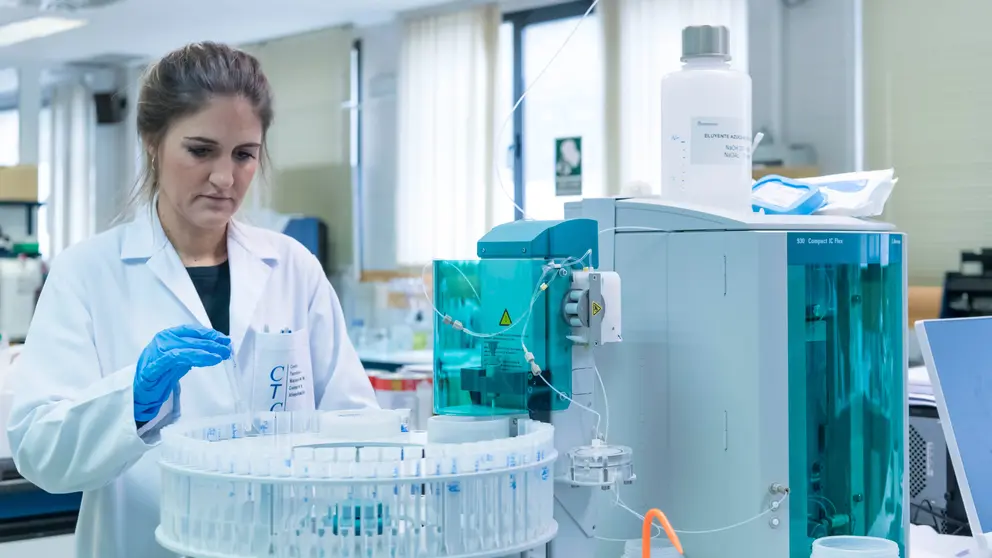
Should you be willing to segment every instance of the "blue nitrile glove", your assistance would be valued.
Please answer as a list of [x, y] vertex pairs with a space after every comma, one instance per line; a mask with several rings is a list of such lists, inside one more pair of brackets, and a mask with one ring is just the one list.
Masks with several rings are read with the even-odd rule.
[[134, 414], [136, 422], [146, 422], [153, 419], [172, 393], [181, 378], [193, 368], [214, 366], [231, 357], [230, 339], [217, 331], [197, 326], [179, 326], [160, 331], [152, 340], [143, 351], [137, 363], [133, 386], [134, 400]]

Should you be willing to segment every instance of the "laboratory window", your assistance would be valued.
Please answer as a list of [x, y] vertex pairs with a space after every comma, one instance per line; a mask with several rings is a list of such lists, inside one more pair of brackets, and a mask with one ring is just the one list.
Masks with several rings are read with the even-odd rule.
[[[499, 176], [503, 187], [497, 184], [496, 194], [504, 198], [505, 203], [496, 203], [498, 223], [510, 220], [513, 209], [508, 193], [527, 216], [536, 219], [563, 219], [565, 203], [587, 197], [605, 196], [604, 163], [604, 129], [603, 44], [598, 12], [593, 11], [581, 22], [593, 2], [582, 0], [505, 15], [501, 35], [499, 115], [508, 115], [516, 101], [526, 92], [526, 96], [500, 136], [500, 146], [508, 156]], [[518, 208], [514, 217], [523, 217]]]

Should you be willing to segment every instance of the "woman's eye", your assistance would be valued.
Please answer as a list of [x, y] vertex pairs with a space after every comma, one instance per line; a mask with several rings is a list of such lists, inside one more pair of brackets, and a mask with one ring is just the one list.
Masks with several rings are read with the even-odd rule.
[[209, 153], [209, 149], [202, 147], [187, 147], [187, 151], [195, 157], [201, 158], [207, 156]]
[[237, 152], [236, 157], [241, 161], [246, 161], [255, 158], [254, 154], [250, 152]]

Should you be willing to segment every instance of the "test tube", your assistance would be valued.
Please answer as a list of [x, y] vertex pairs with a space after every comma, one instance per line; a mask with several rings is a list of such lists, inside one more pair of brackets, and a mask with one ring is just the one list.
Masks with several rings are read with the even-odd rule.
[[435, 481], [428, 484], [428, 495], [426, 499], [425, 516], [426, 533], [425, 534], [425, 551], [428, 556], [440, 556], [443, 548], [443, 496], [446, 491], [446, 483], [442, 481]]
[[[259, 482], [253, 485], [252, 502], [252, 520], [251, 555], [267, 556], [271, 543], [271, 530], [273, 494], [271, 484]], [[252, 474], [258, 476], [268, 476], [268, 457], [263, 455], [252, 459]]]
[[[460, 481], [448, 480], [446, 484], [442, 503], [443, 508], [442, 523], [444, 543], [443, 550], [446, 555], [458, 555], [464, 553], [466, 536], [465, 529], [462, 523], [463, 511], [463, 487]], [[453, 474], [461, 472], [459, 468], [460, 460], [458, 455], [446, 455], [445, 464], [450, 464], [450, 469], [446, 468], [445, 472]]]
[[[179, 497], [175, 502], [177, 510], [190, 510], [190, 477], [182, 477], [177, 479], [178, 490], [176, 492]], [[181, 543], [188, 546], [190, 542], [189, 536], [190, 534], [190, 518], [188, 513], [179, 513], [177, 529]]]
[[[517, 480], [517, 476], [515, 472], [510, 472], [504, 477], [505, 481], [503, 487], [502, 501], [503, 517], [503, 524], [501, 528], [506, 538], [505, 544], [512, 546], [518, 542], [516, 525], [518, 520], [515, 516], [516, 508], [515, 504], [516, 500]], [[506, 456], [506, 464], [508, 468], [514, 468], [517, 466], [516, 457], [512, 450], [508, 448]]]
[[[497, 518], [499, 512], [496, 494], [499, 482], [498, 477], [489, 476], [482, 481], [480, 505], [483, 516], [482, 525], [482, 544], [487, 548], [492, 548], [498, 543]], [[482, 470], [491, 472], [495, 466], [495, 454], [488, 448], [482, 460]]]
[[[514, 497], [515, 539], [518, 544], [526, 539], [528, 526], [527, 509], [527, 504], [528, 474], [515, 474], [516, 485], [514, 491]], [[526, 463], [526, 454], [517, 453], [518, 464], [522, 465]]]

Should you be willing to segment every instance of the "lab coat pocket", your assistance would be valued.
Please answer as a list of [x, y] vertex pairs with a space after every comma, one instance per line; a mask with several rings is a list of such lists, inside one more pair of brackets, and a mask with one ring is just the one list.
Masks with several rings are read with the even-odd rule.
[[306, 411], [315, 409], [311, 358], [308, 334], [304, 329], [287, 333], [257, 333], [255, 337], [254, 360], [254, 377], [252, 392], [252, 407], [256, 412], [269, 411]]

